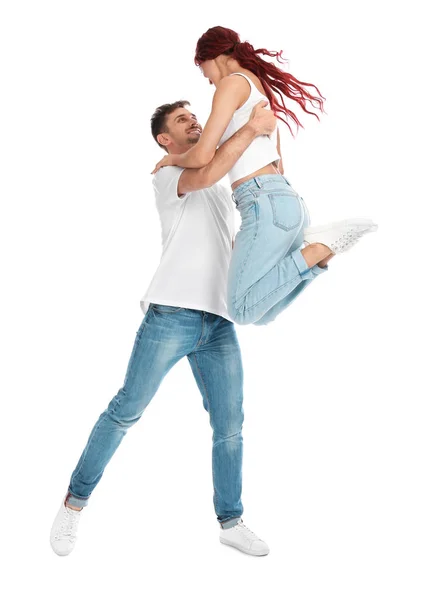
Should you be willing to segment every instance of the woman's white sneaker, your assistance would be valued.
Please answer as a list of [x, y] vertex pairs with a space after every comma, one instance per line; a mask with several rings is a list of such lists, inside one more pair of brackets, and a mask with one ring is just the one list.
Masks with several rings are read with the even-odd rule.
[[378, 227], [371, 219], [355, 218], [329, 224], [322, 226], [304, 228], [304, 240], [305, 244], [321, 243], [329, 247], [334, 254], [338, 254], [348, 250], [365, 234], [376, 231]]
[[220, 542], [234, 547], [248, 554], [259, 556], [266, 555], [269, 553], [269, 546], [253, 532], [246, 527], [241, 519], [235, 526], [225, 529], [221, 529], [220, 538]]
[[81, 511], [71, 509], [65, 506], [65, 499], [64, 497], [51, 529], [50, 540], [51, 546], [55, 553], [61, 556], [66, 556], [72, 551], [75, 545], [77, 530], [81, 513]]

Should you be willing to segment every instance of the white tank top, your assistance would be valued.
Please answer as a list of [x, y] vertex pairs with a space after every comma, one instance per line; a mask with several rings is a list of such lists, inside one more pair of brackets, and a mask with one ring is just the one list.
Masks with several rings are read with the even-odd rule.
[[[270, 137], [266, 135], [256, 137], [253, 141], [237, 161], [228, 174], [229, 178], [231, 184], [240, 179], [275, 161], [279, 161], [280, 157], [276, 148], [277, 132], [277, 127]], [[246, 78], [251, 87], [250, 94], [247, 100], [240, 108], [235, 111], [229, 124], [219, 142], [219, 147], [225, 142], [238, 130], [248, 122], [252, 111], [255, 105], [263, 99], [268, 100], [266, 96], [261, 94], [249, 77], [242, 73], [237, 72], [230, 75], [238, 74]], [[270, 108], [269, 102], [266, 108]]]

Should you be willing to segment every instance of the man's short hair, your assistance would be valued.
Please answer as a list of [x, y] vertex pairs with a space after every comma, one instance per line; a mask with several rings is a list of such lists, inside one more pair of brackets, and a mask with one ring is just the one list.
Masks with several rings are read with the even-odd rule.
[[156, 136], [162, 133], [168, 132], [166, 125], [166, 117], [173, 112], [178, 108], [182, 108], [191, 104], [185, 100], [181, 100], [170, 104], [165, 104], [157, 108], [151, 118], [151, 129], [152, 135], [157, 144], [162, 148], [166, 150], [166, 147], [159, 143]]

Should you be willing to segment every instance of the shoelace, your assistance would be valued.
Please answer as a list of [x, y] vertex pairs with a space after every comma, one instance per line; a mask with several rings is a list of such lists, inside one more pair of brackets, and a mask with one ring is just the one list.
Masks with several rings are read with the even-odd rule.
[[76, 533], [79, 516], [78, 511], [73, 511], [67, 508], [60, 523], [59, 528], [55, 536], [56, 541], [61, 538], [68, 537], [72, 540], [76, 537]]
[[243, 522], [239, 522], [235, 527], [250, 541], [259, 540], [258, 536], [246, 526]]
[[353, 246], [357, 242], [364, 232], [360, 231], [355, 231], [354, 229], [350, 229], [349, 231], [338, 238], [338, 240], [331, 246], [335, 246], [333, 251], [341, 250], [342, 251]]

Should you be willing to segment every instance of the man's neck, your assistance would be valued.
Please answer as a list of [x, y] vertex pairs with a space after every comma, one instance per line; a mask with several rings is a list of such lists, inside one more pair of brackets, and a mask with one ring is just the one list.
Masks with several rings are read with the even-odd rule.
[[174, 146], [173, 148], [169, 147], [169, 149], [168, 153], [171, 154], [183, 154], [192, 148], [194, 146], [191, 144], [186, 145], [188, 146]]

